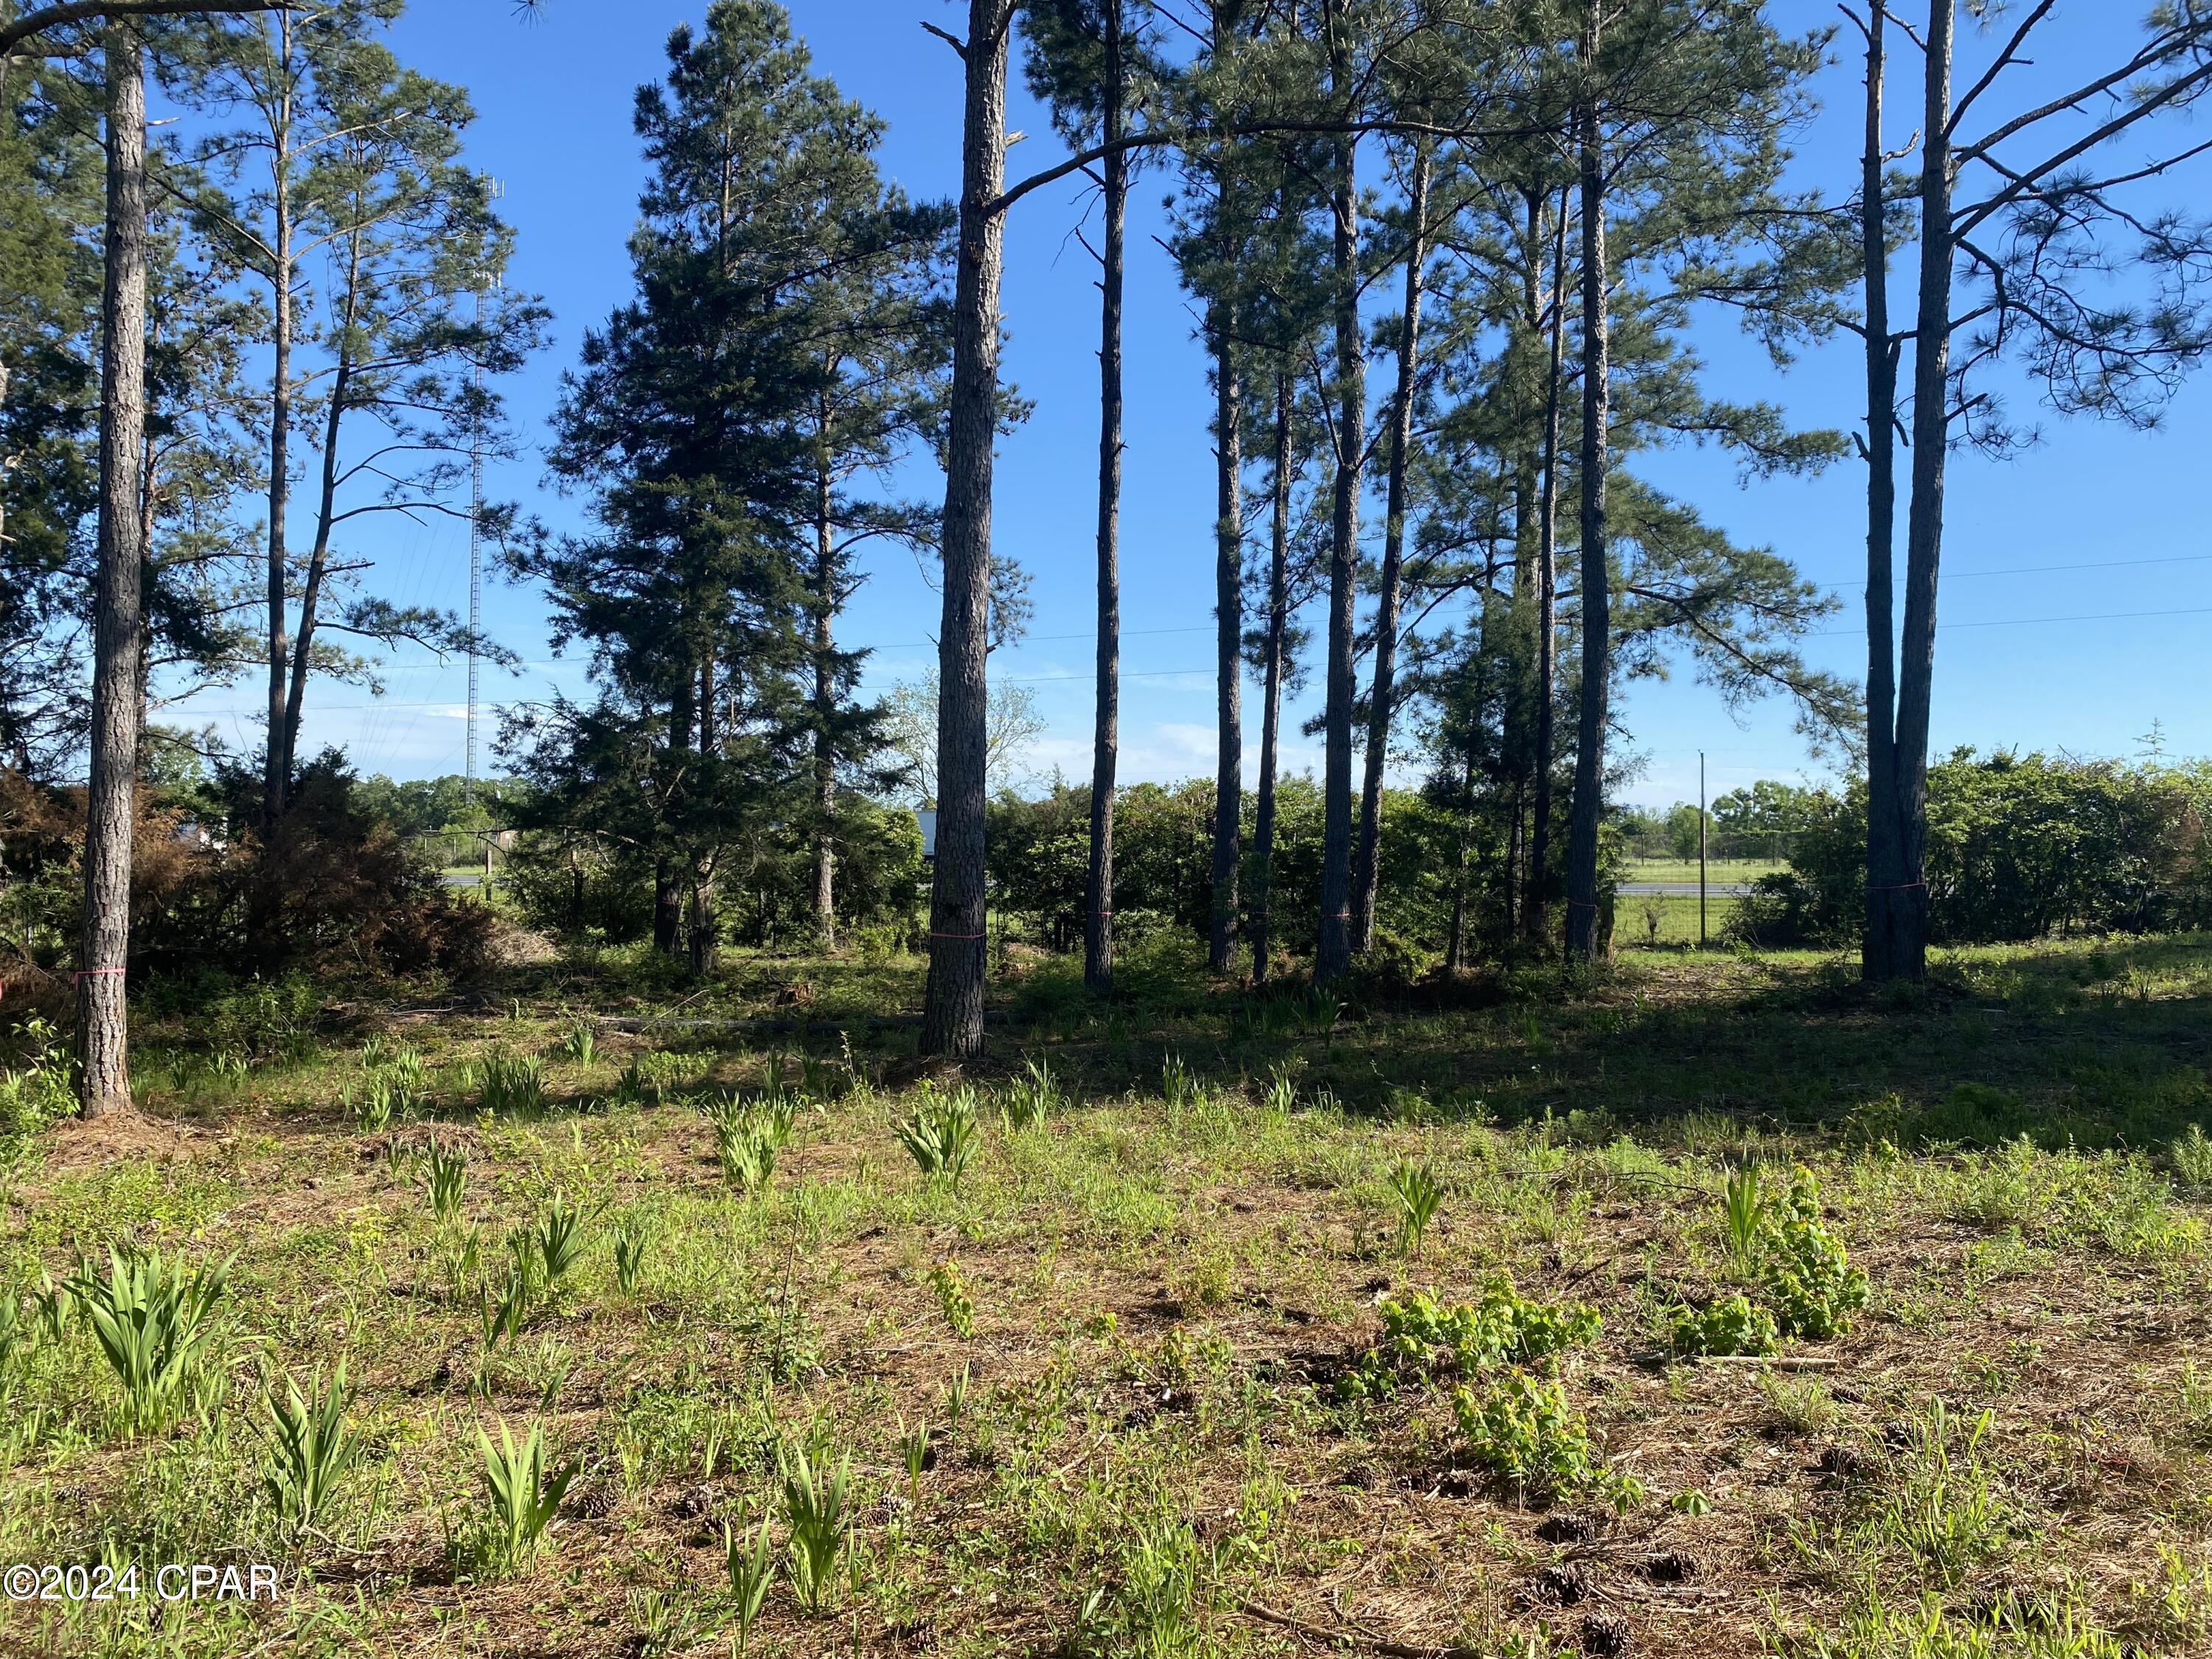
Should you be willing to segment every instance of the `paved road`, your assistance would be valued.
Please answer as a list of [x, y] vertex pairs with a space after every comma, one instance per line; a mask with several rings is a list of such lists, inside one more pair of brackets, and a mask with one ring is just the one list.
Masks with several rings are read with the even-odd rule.
[[[1620, 884], [1617, 891], [1623, 896], [1642, 897], [1648, 896], [1696, 897], [1699, 890], [1698, 884], [1693, 882], [1629, 882]], [[1712, 882], [1705, 889], [1709, 897], [1741, 897], [1752, 893], [1751, 884]]]

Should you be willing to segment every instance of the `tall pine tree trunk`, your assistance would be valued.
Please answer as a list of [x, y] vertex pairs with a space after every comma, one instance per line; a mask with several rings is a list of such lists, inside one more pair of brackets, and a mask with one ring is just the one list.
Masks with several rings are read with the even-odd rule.
[[969, 1057], [981, 1053], [987, 959], [984, 843], [988, 607], [1003, 218], [997, 199], [1004, 183], [1010, 0], [969, 0], [965, 66], [963, 173], [954, 313], [954, 368], [949, 413], [942, 623], [939, 637], [939, 817], [930, 923], [930, 963], [921, 1046], [923, 1053]]
[[76, 979], [81, 1108], [88, 1119], [130, 1109], [125, 974], [130, 935], [132, 839], [142, 706], [144, 544], [141, 541], [149, 251], [143, 51], [133, 24], [110, 22], [105, 38], [108, 142], [94, 667], [81, 963]]
[[[1593, 85], [1580, 112], [1579, 179], [1583, 260], [1582, 330], [1583, 418], [1580, 454], [1581, 681], [1575, 785], [1571, 810], [1567, 852], [1566, 954], [1571, 961], [1594, 962], [1601, 947], [1598, 862], [1611, 667], [1606, 486], [1608, 471], [1609, 333], [1604, 162], [1597, 92]], [[1584, 67], [1594, 79], [1601, 44], [1600, 11], [1594, 8], [1585, 41]]]
[[817, 468], [816, 540], [813, 605], [814, 790], [817, 821], [815, 833], [813, 908], [817, 934], [823, 951], [835, 950], [836, 943], [835, 896], [836, 775], [834, 734], [836, 690], [832, 665], [834, 617], [837, 603], [831, 481], [826, 461], [829, 422], [825, 414], [823, 423], [824, 464]]
[[[1118, 752], [1119, 632], [1118, 526], [1122, 443], [1122, 316], [1127, 163], [1126, 153], [1115, 149], [1101, 161], [1105, 225], [1103, 252], [1100, 367], [1101, 416], [1097, 489], [1097, 623], [1094, 744], [1085, 909], [1085, 983], [1095, 993], [1110, 992], [1113, 976], [1114, 807]], [[1104, 138], [1110, 145], [1122, 137], [1121, 0], [1108, 0], [1105, 9]]]
[[[268, 687], [263, 812], [264, 848], [272, 854], [290, 783], [283, 757], [289, 667], [293, 648], [289, 632], [287, 521], [289, 507], [289, 438], [294, 413], [291, 367], [295, 305], [293, 289], [295, 222], [292, 210], [289, 92], [280, 88], [273, 94], [279, 104], [272, 118], [270, 169], [272, 227], [270, 257], [272, 363], [270, 389], [266, 574]], [[283, 61], [290, 62], [292, 22], [282, 15], [274, 24]]]
[[1373, 946], [1378, 884], [1382, 783], [1395, 694], [1395, 657], [1397, 646], [1414, 395], [1419, 369], [1419, 328], [1425, 251], [1425, 224], [1431, 159], [1425, 142], [1416, 148], [1408, 191], [1410, 237], [1397, 357], [1397, 385], [1392, 407], [1391, 453], [1388, 474], [1384, 550], [1375, 627], [1375, 654], [1353, 884], [1352, 946], [1363, 953]]
[[1217, 470], [1216, 580], [1217, 638], [1217, 773], [1212, 854], [1212, 912], [1208, 963], [1214, 973], [1226, 974], [1233, 969], [1239, 901], [1237, 888], [1241, 862], [1243, 557], [1242, 498], [1242, 386], [1234, 339], [1234, 308], [1226, 302], [1217, 302], [1214, 324]]
[[[1950, 236], [1953, 160], [1949, 138], [1954, 0], [1931, 0], [1925, 55], [1918, 304], [1916, 324], [1914, 402], [1904, 625], [1899, 647], [1895, 737], [1887, 756], [1884, 825], [1875, 830], [1873, 787], [1869, 789], [1869, 919], [1864, 973], [1871, 980], [1918, 979], [1924, 975], [1928, 913], [1925, 868], [1928, 747], [1938, 577], [1944, 508], [1953, 242]], [[1870, 480], [1869, 615], [1874, 620], [1872, 545], [1877, 503]], [[1870, 399], [1869, 419], [1887, 417]]]
[[1897, 361], [1889, 336], [1888, 257], [1882, 122], [1886, 69], [1886, 11], [1876, 6], [1868, 22], [1864, 142], [1862, 160], [1861, 246], [1864, 298], [1868, 495], [1866, 617], [1869, 657], [1867, 690], [1868, 773], [1868, 913], [1863, 945], [1863, 973], [1870, 981], [1887, 977], [1897, 939], [1893, 908], [1904, 880], [1895, 761], [1896, 684], [1893, 579]]
[[[1332, 276], [1338, 410], [1330, 556], [1325, 717], [1324, 823], [1315, 982], [1326, 985], [1348, 968], [1351, 956], [1352, 725], [1355, 690], [1352, 662], [1358, 569], [1358, 517], [1365, 446], [1365, 370], [1359, 310], [1360, 282], [1355, 135], [1346, 131], [1336, 137]], [[1326, 14], [1332, 97], [1349, 96], [1352, 79], [1341, 0], [1330, 0]]]
[[1249, 934], [1255, 985], [1266, 982], [1273, 945], [1271, 921], [1272, 866], [1275, 823], [1279, 727], [1289, 604], [1288, 562], [1290, 535], [1292, 385], [1287, 363], [1277, 367], [1270, 564], [1264, 673], [1261, 743], [1256, 797]]
[[1557, 704], [1557, 522], [1565, 306], [1567, 197], [1563, 190], [1554, 232], [1551, 322], [1548, 352], [1544, 447], [1537, 532], [1537, 567], [1534, 583], [1536, 603], [1536, 693], [1533, 715], [1535, 744], [1526, 891], [1522, 919], [1524, 939], [1537, 945], [1549, 939], [1551, 900], [1550, 851]]

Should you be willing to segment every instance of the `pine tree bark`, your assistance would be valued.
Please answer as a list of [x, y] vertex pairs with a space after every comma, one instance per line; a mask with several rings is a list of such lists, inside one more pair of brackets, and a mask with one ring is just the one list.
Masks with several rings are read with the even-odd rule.
[[930, 964], [921, 1045], [923, 1053], [962, 1057], [981, 1054], [984, 1044], [983, 1002], [987, 971], [984, 844], [988, 608], [1003, 219], [998, 200], [1005, 174], [1006, 73], [1012, 9], [1008, 0], [969, 0], [965, 65], [963, 173], [954, 314], [954, 368], [949, 413], [942, 623], [939, 637], [939, 819], [930, 921]]
[[836, 696], [832, 665], [834, 617], [837, 602], [831, 482], [827, 463], [829, 420], [825, 410], [822, 422], [823, 464], [817, 468], [813, 618], [814, 786], [817, 820], [815, 839], [813, 908], [817, 938], [823, 951], [836, 948], [835, 900], [836, 774], [833, 731]]
[[[290, 93], [282, 86], [276, 89], [270, 162], [272, 349], [266, 573], [268, 684], [263, 811], [264, 849], [272, 853], [290, 783], [283, 757], [289, 664], [294, 648], [289, 634], [287, 523], [290, 493], [289, 439], [294, 414], [291, 362], [295, 311], [293, 283], [295, 223], [291, 199]], [[289, 62], [292, 23], [281, 15], [276, 23], [281, 56]]]
[[1215, 347], [1217, 497], [1216, 548], [1217, 672], [1217, 772], [1212, 852], [1212, 909], [1208, 966], [1218, 975], [1233, 969], [1239, 906], [1238, 883], [1242, 856], [1242, 647], [1243, 644], [1242, 384], [1234, 338], [1234, 307], [1218, 301], [1212, 333]]
[[1391, 453], [1388, 473], [1384, 550], [1375, 625], [1375, 651], [1353, 884], [1352, 949], [1363, 953], [1373, 947], [1378, 884], [1382, 784], [1395, 696], [1395, 657], [1397, 646], [1414, 395], [1419, 370], [1420, 313], [1426, 249], [1425, 228], [1431, 159], [1425, 142], [1416, 148], [1408, 188], [1407, 211], [1411, 228], [1397, 356], [1397, 385], [1391, 409]]
[[[1093, 993], [1109, 993], [1113, 979], [1114, 808], [1118, 754], [1119, 646], [1118, 527], [1122, 448], [1122, 332], [1127, 161], [1126, 152], [1115, 149], [1100, 161], [1104, 224], [1101, 288], [1100, 424], [1097, 543], [1097, 613], [1093, 765], [1090, 807], [1090, 843], [1085, 894], [1085, 984]], [[1120, 0], [1108, 0], [1104, 9], [1104, 141], [1114, 145], [1122, 137], [1124, 95]]]
[[1541, 945], [1550, 937], [1550, 909], [1553, 891], [1549, 869], [1557, 712], [1557, 523], [1565, 307], [1567, 197], [1563, 190], [1554, 232], [1551, 323], [1548, 355], [1544, 448], [1537, 532], [1537, 566], [1534, 584], [1536, 601], [1534, 754], [1526, 894], [1522, 915], [1523, 937], [1532, 944]]
[[88, 1119], [131, 1109], [125, 973], [129, 944], [135, 798], [142, 714], [145, 544], [141, 540], [149, 246], [143, 50], [134, 25], [111, 21], [105, 34], [108, 143], [95, 626], [95, 655], [80, 966], [76, 978], [80, 1109]]
[[[1604, 165], [1597, 92], [1593, 85], [1580, 110], [1579, 181], [1583, 262], [1582, 333], [1583, 416], [1580, 457], [1581, 678], [1575, 785], [1570, 817], [1567, 861], [1566, 956], [1571, 962], [1594, 963], [1601, 947], [1598, 860], [1611, 671], [1607, 517], [1605, 496], [1608, 470], [1609, 358], [1608, 284]], [[1601, 42], [1601, 9], [1594, 7], [1585, 40], [1584, 65], [1594, 80]]]
[[[1355, 135], [1345, 131], [1334, 138], [1333, 278], [1338, 410], [1330, 555], [1325, 717], [1324, 823], [1315, 983], [1324, 986], [1345, 972], [1351, 961], [1352, 734], [1358, 507], [1366, 441], [1364, 341], [1359, 317], [1360, 273]], [[1348, 95], [1352, 78], [1341, 0], [1330, 0], [1325, 9], [1332, 97]]]
[[1271, 544], [1261, 752], [1256, 793], [1253, 870], [1248, 933], [1253, 956], [1254, 985], [1267, 982], [1273, 942], [1271, 922], [1272, 866], [1275, 826], [1280, 711], [1288, 616], [1288, 560], [1290, 535], [1292, 385], [1287, 365], [1276, 368]]
[[[1870, 751], [1868, 930], [1863, 971], [1869, 981], [1920, 980], [1925, 975], [1928, 908], [1925, 870], [1928, 747], [1937, 591], [1945, 495], [1953, 244], [1950, 233], [1954, 162], [1949, 138], [1954, 0], [1932, 0], [1925, 42], [1918, 305], [1916, 322], [1911, 492], [1907, 524], [1905, 614], [1899, 647], [1894, 741], [1887, 747], [1882, 824], [1875, 824], [1874, 754]], [[1887, 565], [1888, 526], [1875, 522], [1882, 505], [1869, 478], [1869, 663], [1875, 648], [1874, 538], [1881, 531]], [[1876, 386], [1869, 348], [1869, 422], [1888, 415], [1873, 404]], [[1887, 617], [1879, 647], [1887, 654]]]

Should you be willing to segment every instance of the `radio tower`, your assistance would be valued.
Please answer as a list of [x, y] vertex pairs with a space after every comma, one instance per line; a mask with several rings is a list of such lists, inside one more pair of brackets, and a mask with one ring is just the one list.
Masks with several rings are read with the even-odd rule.
[[[484, 508], [483, 434], [482, 410], [486, 381], [481, 338], [483, 319], [485, 289], [482, 281], [474, 294], [474, 319], [480, 342], [471, 379], [476, 398], [471, 417], [471, 508], [470, 525], [469, 633], [465, 803], [473, 806], [477, 770], [479, 705], [479, 663], [477, 647], [482, 620], [482, 525]], [[500, 182], [486, 174], [484, 181], [489, 200], [501, 200], [505, 192]], [[485, 272], [483, 278], [495, 285], [501, 280], [495, 273]]]

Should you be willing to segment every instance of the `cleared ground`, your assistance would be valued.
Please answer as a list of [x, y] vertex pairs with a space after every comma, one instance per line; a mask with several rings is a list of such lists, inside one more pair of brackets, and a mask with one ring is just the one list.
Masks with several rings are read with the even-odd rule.
[[[1177, 944], [1133, 951], [1115, 1007], [1091, 1006], [1064, 960], [1007, 963], [994, 1062], [960, 1076], [919, 1066], [908, 1030], [861, 1023], [915, 1006], [916, 963], [741, 960], [711, 994], [658, 985], [622, 960], [519, 976], [489, 1006], [208, 1012], [155, 1034], [143, 1069], [159, 1122], [125, 1139], [64, 1130], [9, 1193], [4, 1283], [25, 1296], [1, 1371], [0, 1562], [280, 1564], [275, 1605], [22, 1602], [0, 1612], [0, 1645], [51, 1653], [722, 1654], [732, 1648], [754, 1539], [775, 1569], [745, 1641], [753, 1654], [1732, 1654], [2088, 1656], [2203, 1651], [2212, 1638], [2212, 1395], [2204, 1257], [2212, 945], [2192, 939], [1951, 957], [1927, 995], [1869, 1000], [1833, 962], [1639, 953], [1571, 1000], [1536, 972], [1349, 1006], [1247, 999], [1207, 986]], [[194, 1382], [141, 1422], [73, 1297], [35, 1294], [111, 1244], [231, 1270]], [[296, 1376], [311, 1401], [343, 1361], [362, 1447], [310, 1526], [287, 1497], [265, 1394]], [[480, 1433], [507, 1427], [574, 1474], [533, 1550], [495, 1512]], [[1777, 1337], [1768, 1355], [1699, 1355], [1766, 1315], [1805, 1311], [1781, 1269], [1817, 1261], [1841, 1329]], [[976, 1133], [959, 1178], [929, 1180], [896, 1130], [939, 1127], [973, 1088]], [[705, 1024], [616, 1032], [587, 1015], [846, 1025], [851, 1042]], [[402, 1116], [371, 1130], [361, 1116], [398, 1081]], [[573, 1261], [544, 1265], [562, 1217], [577, 1220]], [[829, 1470], [850, 1466], [842, 1505], [820, 1525]], [[1438, 1202], [1417, 1243], [1405, 1207], [1432, 1188]]]

